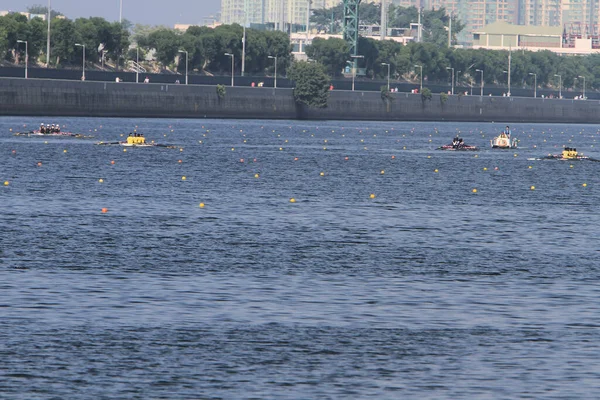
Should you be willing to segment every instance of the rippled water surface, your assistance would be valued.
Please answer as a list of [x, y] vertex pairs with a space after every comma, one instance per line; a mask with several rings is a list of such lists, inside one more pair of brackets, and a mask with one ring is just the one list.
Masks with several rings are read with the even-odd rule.
[[[21, 137], [12, 135], [52, 119], [0, 118], [0, 181], [9, 183], [0, 187], [0, 399], [201, 398], [310, 399], [489, 398], [597, 398], [600, 391], [600, 216], [600, 163], [532, 160], [570, 146], [600, 160], [596, 126], [521, 124], [511, 126], [522, 147], [515, 151], [491, 151], [489, 142], [502, 124], [167, 120], [61, 118], [65, 130], [93, 135], [94, 139]], [[137, 127], [147, 138], [176, 148], [129, 148], [93, 145], [98, 141], [117, 141]], [[458, 131], [467, 143], [482, 147], [477, 153], [440, 152], [434, 149], [449, 142]]]

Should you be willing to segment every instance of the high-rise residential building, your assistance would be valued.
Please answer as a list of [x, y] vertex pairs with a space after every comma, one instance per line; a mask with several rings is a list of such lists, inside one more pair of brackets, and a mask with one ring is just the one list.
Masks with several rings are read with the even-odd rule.
[[[221, 0], [221, 21], [226, 24], [236, 23], [249, 25], [255, 23], [255, 24], [274, 23], [276, 28], [284, 30], [286, 26], [293, 25], [305, 25], [307, 20], [308, 14], [309, 0]], [[334, 0], [319, 0], [324, 4], [331, 4]]]
[[311, 9], [328, 9], [336, 6], [342, 3], [342, 0], [312, 0]]
[[266, 3], [271, 0], [221, 0], [221, 22], [225, 24], [237, 23], [242, 25], [257, 24], [264, 24], [266, 21]]

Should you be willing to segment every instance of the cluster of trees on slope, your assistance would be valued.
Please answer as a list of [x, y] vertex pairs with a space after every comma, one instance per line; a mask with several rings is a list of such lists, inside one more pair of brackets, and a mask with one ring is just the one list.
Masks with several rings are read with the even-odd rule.
[[[234, 54], [235, 67], [239, 74], [242, 61], [242, 44], [243, 28], [238, 25], [222, 25], [215, 29], [193, 26], [183, 33], [166, 27], [131, 26], [128, 22], [120, 23], [116, 22], [110, 23], [102, 18], [95, 17], [72, 19], [56, 17], [51, 20], [51, 66], [62, 67], [81, 64], [83, 55], [82, 50], [76, 43], [85, 44], [86, 62], [100, 64], [103, 50], [105, 59], [121, 65], [127, 60], [136, 60], [138, 45], [140, 61], [151, 50], [162, 68], [174, 68], [185, 69], [185, 57], [181, 57], [180, 50], [188, 51], [188, 70], [205, 71], [216, 74], [229, 74], [231, 70], [231, 60], [225, 53]], [[0, 18], [0, 59], [15, 62], [25, 62], [25, 46], [16, 41], [20, 40], [28, 42], [29, 63], [46, 62], [47, 23], [40, 18], [29, 19], [22, 14], [12, 13]], [[288, 35], [282, 32], [270, 32], [246, 29], [245, 70], [248, 74], [263, 74], [274, 69], [273, 60], [267, 56], [277, 56], [278, 72], [285, 74], [292, 60], [290, 40]], [[36, 11], [45, 13], [45, 8]]]

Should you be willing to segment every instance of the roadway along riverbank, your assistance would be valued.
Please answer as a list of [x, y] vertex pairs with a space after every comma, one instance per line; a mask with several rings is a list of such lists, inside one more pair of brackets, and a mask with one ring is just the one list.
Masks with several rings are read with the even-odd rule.
[[328, 107], [324, 109], [309, 109], [295, 105], [292, 89], [255, 88], [245, 87], [226, 87], [225, 95], [220, 98], [214, 86], [165, 84], [148, 84], [0, 78], [0, 115], [57, 116], [219, 118], [294, 119], [341, 120], [467, 121], [593, 123], [600, 123], [600, 100], [537, 99], [513, 97], [447, 96], [433, 95], [431, 100], [422, 101], [421, 95], [405, 93], [392, 93], [390, 99], [383, 99], [378, 92], [331, 91]]

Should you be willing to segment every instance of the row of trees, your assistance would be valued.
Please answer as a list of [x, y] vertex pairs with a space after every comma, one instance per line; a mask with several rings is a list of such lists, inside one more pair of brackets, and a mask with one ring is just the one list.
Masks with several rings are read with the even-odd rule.
[[[359, 60], [358, 68], [366, 68], [366, 77], [373, 79], [385, 79], [387, 75], [387, 66], [381, 63], [389, 63], [391, 78], [402, 80], [416, 80], [421, 70], [416, 65], [422, 66], [425, 81], [440, 83], [451, 81], [453, 67], [457, 85], [480, 85], [481, 74], [476, 69], [484, 71], [483, 77], [486, 84], [507, 85], [507, 78], [509, 51], [499, 51], [441, 47], [433, 43], [411, 43], [404, 45], [390, 40], [382, 41], [360, 37], [358, 51], [365, 58]], [[536, 78], [539, 87], [557, 87], [562, 82], [564, 88], [581, 88], [583, 81], [580, 76], [586, 77], [586, 85], [590, 88], [600, 87], [600, 55], [562, 57], [550, 51], [514, 51], [511, 55], [511, 87], [532, 87]], [[324, 65], [328, 74], [332, 76], [341, 76], [349, 58], [348, 44], [344, 40], [337, 38], [321, 39], [317, 38], [306, 49], [307, 56]]]
[[[108, 22], [102, 18], [80, 18], [72, 21], [57, 14], [51, 21], [51, 54], [50, 65], [56, 66], [80, 63], [82, 58], [82, 50], [76, 47], [75, 43], [86, 44], [86, 60], [93, 62], [99, 61], [101, 54], [99, 50], [100, 45], [114, 59], [119, 59], [129, 47], [129, 32], [124, 24]], [[24, 59], [25, 53], [25, 46], [18, 46], [18, 40], [27, 41], [29, 58], [31, 64], [39, 61], [46, 62], [47, 22], [39, 18], [33, 18], [29, 20], [26, 16], [14, 13], [0, 17], [0, 54], [4, 60], [18, 61]]]
[[[234, 54], [235, 69], [240, 71], [242, 62], [243, 44], [242, 39], [245, 31], [241, 25], [222, 25], [215, 28], [192, 26], [183, 34], [167, 28], [161, 28], [148, 33], [134, 36], [140, 47], [146, 50], [155, 49], [155, 59], [165, 67], [173, 65], [180, 50], [188, 51], [188, 66], [190, 70], [206, 71], [211, 73], [226, 74], [231, 72], [231, 58], [224, 53]], [[286, 33], [277, 31], [261, 31], [253, 29], [246, 29], [246, 39], [244, 64], [245, 72], [250, 75], [263, 74], [274, 70], [274, 63], [268, 56], [277, 57], [278, 67], [278, 73], [284, 74], [292, 61], [290, 38]], [[185, 58], [180, 56], [177, 60], [179, 69], [185, 68]]]
[[[136, 41], [142, 59], [151, 50], [162, 67], [185, 69], [185, 57], [181, 57], [180, 51], [188, 51], [188, 69], [216, 74], [230, 74], [232, 61], [225, 53], [234, 54], [236, 72], [241, 70], [243, 28], [238, 25], [223, 25], [216, 28], [191, 27], [184, 33], [163, 27], [151, 28], [130, 27], [127, 23], [110, 23], [101, 18], [79, 18], [74, 21], [56, 16], [52, 21], [51, 56], [50, 65], [55, 66], [80, 65], [83, 53], [74, 43], [86, 44], [86, 61], [100, 62], [101, 54], [99, 45], [103, 47], [107, 59], [115, 61], [136, 58], [136, 48], [130, 44]], [[359, 61], [359, 67], [366, 67], [366, 77], [372, 79], [386, 79], [387, 67], [381, 63], [389, 63], [392, 79], [417, 81], [420, 77], [418, 65], [423, 67], [424, 82], [450, 83], [453, 67], [457, 84], [478, 86], [482, 75], [475, 70], [483, 70], [485, 83], [507, 85], [508, 52], [457, 48], [438, 45], [434, 35], [422, 43], [401, 44], [391, 40], [382, 41], [360, 37], [359, 53], [365, 57]], [[588, 88], [600, 88], [600, 55], [562, 57], [548, 51], [534, 52], [515, 50], [512, 54], [511, 79], [513, 87], [532, 86], [536, 74], [538, 87], [548, 87], [581, 88], [585, 77]], [[30, 63], [37, 61], [45, 62], [46, 23], [38, 18], [28, 19], [20, 14], [9, 14], [0, 18], [0, 54], [4, 59], [23, 63], [25, 48], [17, 40], [28, 40]], [[286, 33], [246, 29], [245, 70], [248, 75], [260, 75], [273, 72], [274, 66], [269, 56], [278, 56], [278, 72], [285, 75], [292, 62], [290, 39]], [[350, 57], [347, 43], [340, 38], [316, 39], [305, 49], [308, 57], [319, 62], [331, 77], [340, 77]]]
[[[154, 57], [162, 68], [172, 68], [185, 69], [185, 57], [180, 56], [180, 51], [188, 51], [188, 66], [190, 70], [206, 71], [210, 73], [225, 74], [231, 72], [231, 60], [225, 53], [233, 54], [237, 70], [241, 70], [243, 28], [238, 25], [225, 25], [214, 28], [192, 26], [184, 33], [163, 27], [150, 28], [141, 26], [131, 27], [129, 23], [110, 23], [102, 18], [80, 18], [71, 20], [58, 15], [51, 22], [51, 66], [61, 67], [81, 64], [83, 55], [81, 49], [75, 43], [85, 44], [86, 61], [90, 63], [100, 63], [103, 55], [105, 60], [122, 65], [126, 59], [135, 61], [139, 49], [139, 56], [142, 61], [149, 52], [154, 52]], [[0, 18], [0, 55], [2, 59], [14, 62], [23, 62], [25, 57], [25, 47], [17, 41], [27, 41], [28, 45], [29, 63], [46, 62], [47, 23], [39, 18], [29, 19], [22, 14], [12, 13]], [[273, 61], [268, 56], [277, 56], [278, 70], [285, 74], [292, 60], [289, 36], [282, 32], [270, 32], [247, 29], [245, 52], [245, 71], [250, 74], [263, 74], [274, 69]]]

